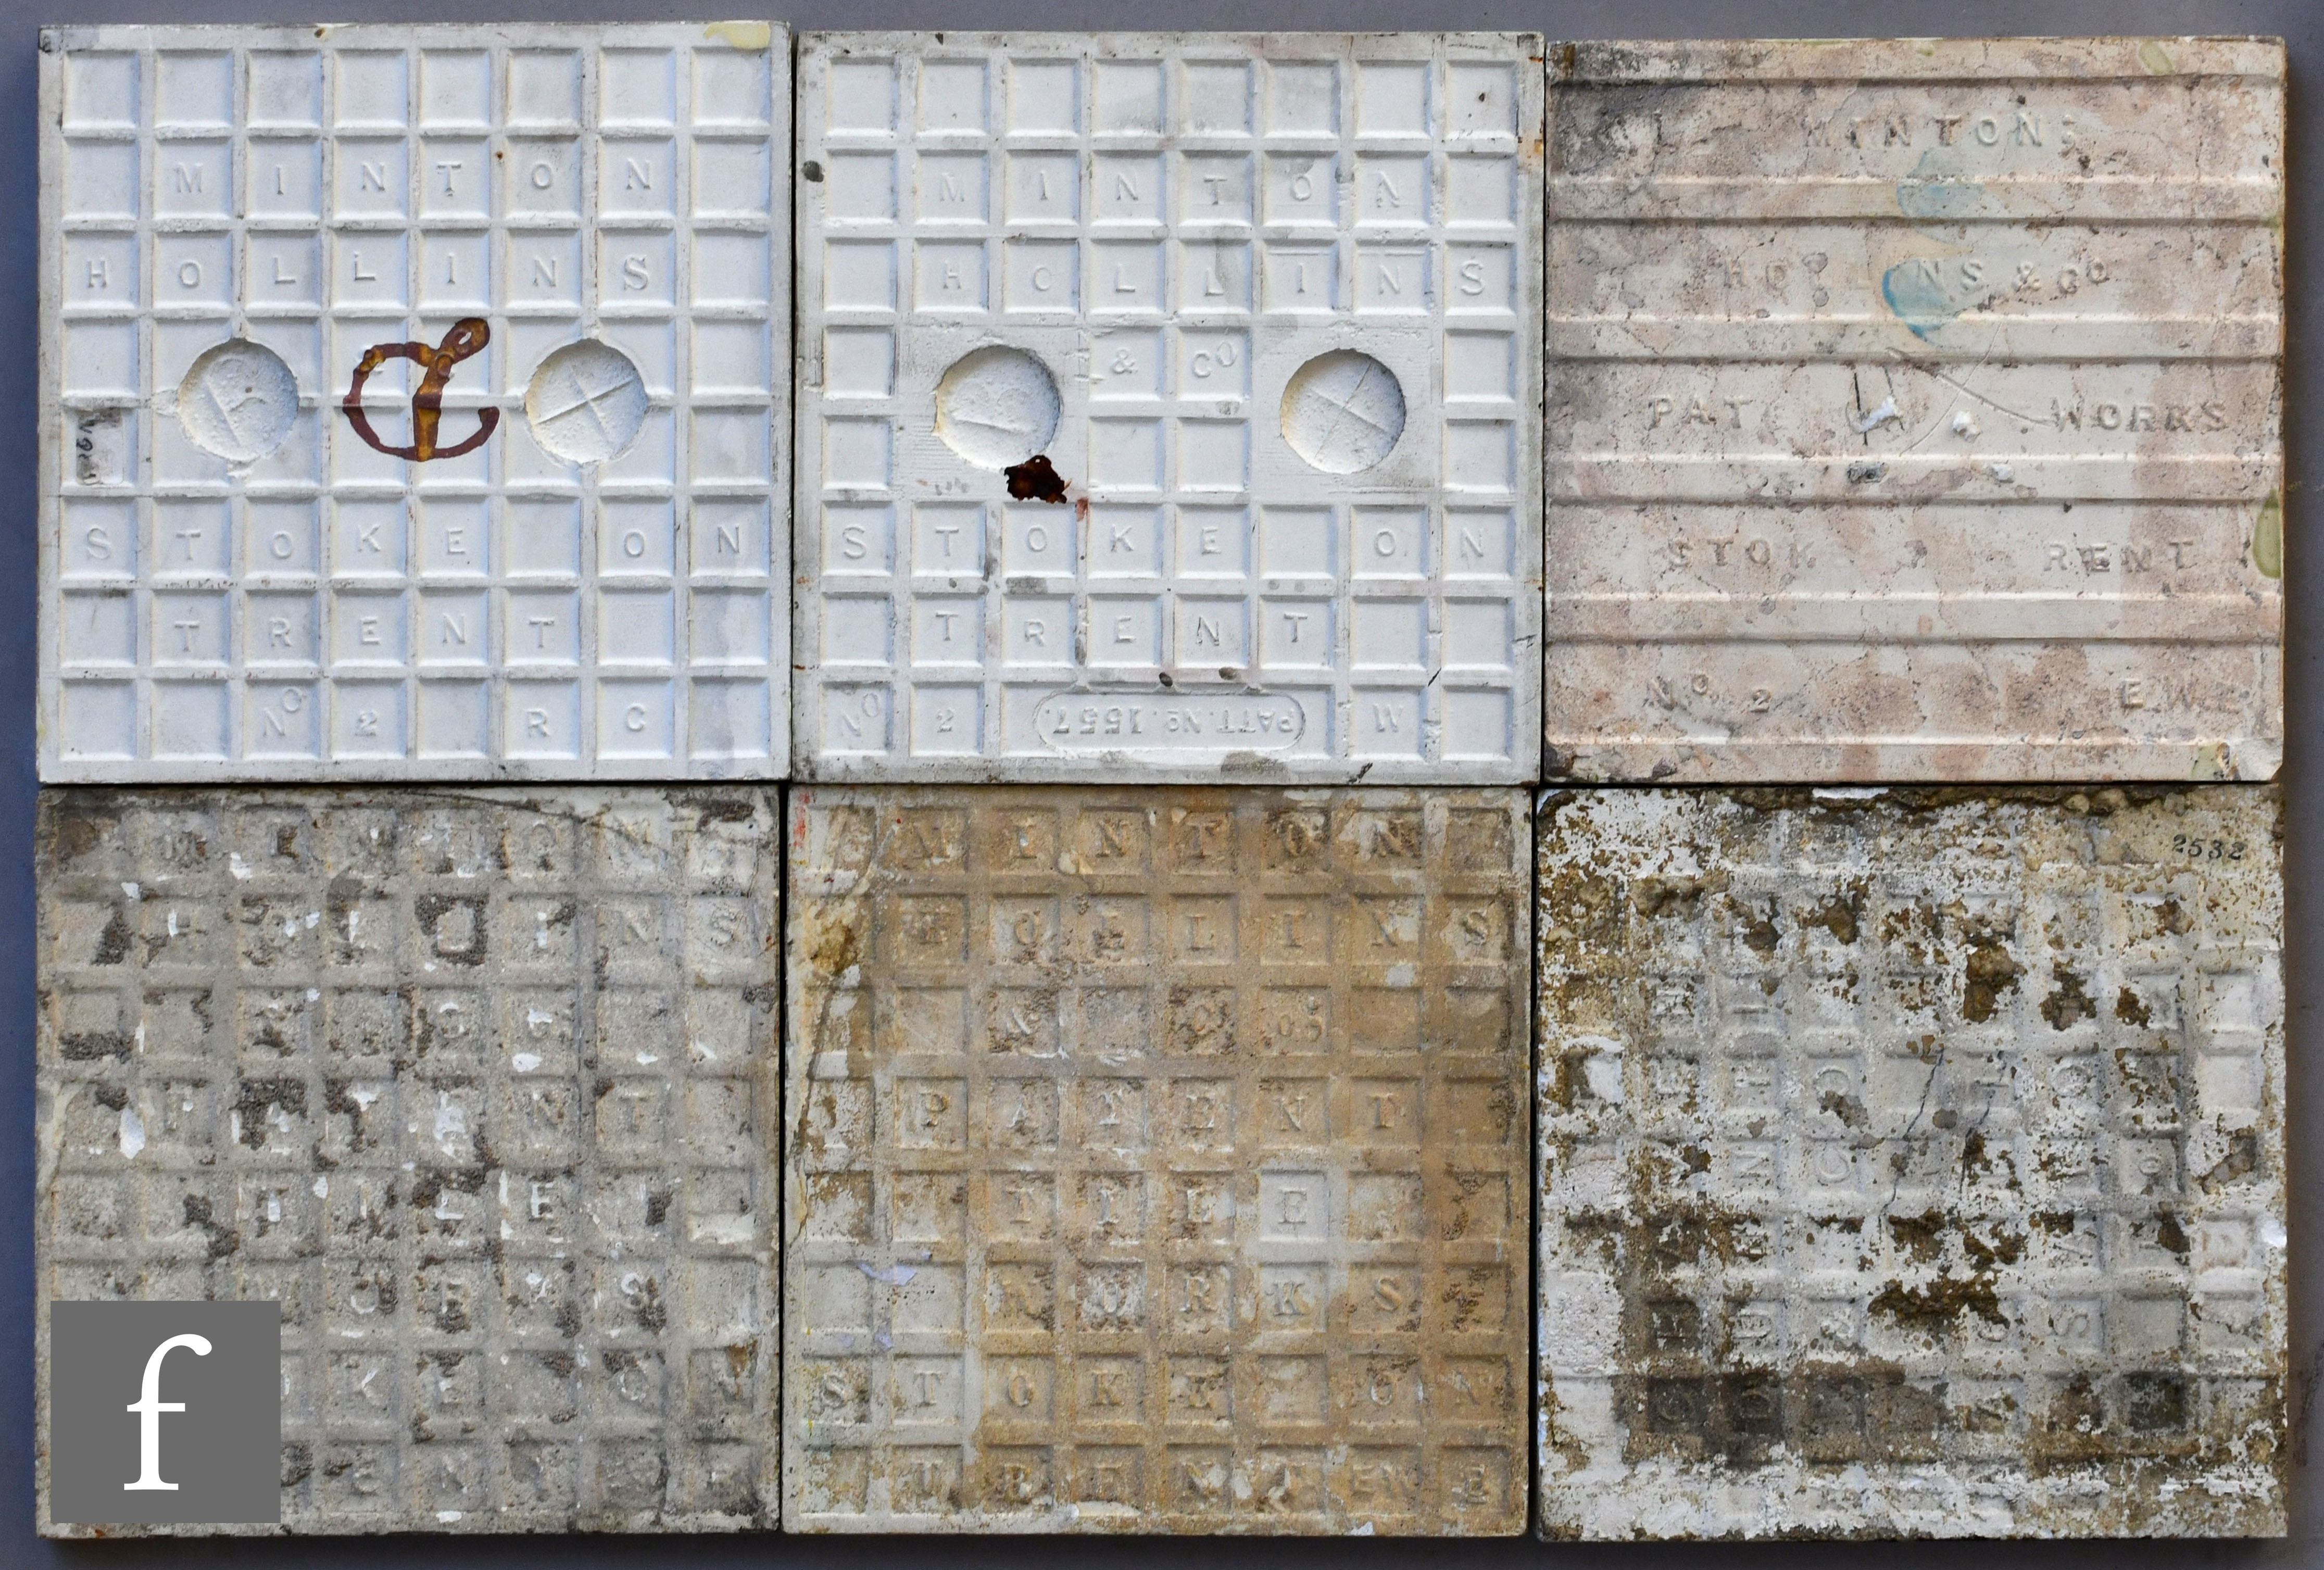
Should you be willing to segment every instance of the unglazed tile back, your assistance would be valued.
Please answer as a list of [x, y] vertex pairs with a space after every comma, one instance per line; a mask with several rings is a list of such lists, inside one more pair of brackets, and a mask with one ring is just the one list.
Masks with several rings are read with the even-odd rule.
[[775, 1522], [778, 1395], [775, 979], [776, 800], [756, 789], [322, 792], [283, 789], [49, 791], [40, 815], [37, 1301], [43, 1350], [50, 1300], [265, 1298], [281, 1304], [283, 1354], [281, 1526], [150, 1528], [174, 1532], [739, 1531]]
[[791, 801], [787, 1165], [787, 1522], [800, 1530], [1506, 1534], [1524, 1524], [1525, 1227], [1524, 796], [1510, 791], [800, 789]]

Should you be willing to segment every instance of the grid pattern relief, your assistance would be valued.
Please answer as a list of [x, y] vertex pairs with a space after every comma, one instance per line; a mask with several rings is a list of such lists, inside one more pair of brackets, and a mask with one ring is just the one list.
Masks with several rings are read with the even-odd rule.
[[41, 1179], [36, 1226], [42, 1364], [50, 1300], [254, 1298], [281, 1304], [283, 1349], [281, 1528], [293, 1532], [734, 1530], [774, 1524], [779, 1371], [771, 1130], [777, 1123], [774, 799], [748, 790], [590, 794], [297, 792], [46, 792], [39, 825]]
[[[800, 55], [801, 411], [798, 528], [798, 769], [810, 779], [1184, 778], [1252, 767], [1321, 780], [1522, 780], [1535, 776], [1539, 694], [1539, 78], [1537, 43], [1517, 35], [1216, 37], [838, 34], [810, 39]], [[940, 383], [964, 356], [999, 347], [1031, 356], [1056, 384], [1045, 492], [963, 452], [940, 429]], [[1350, 472], [1301, 457], [1286, 420], [1317, 412], [1326, 440], [1386, 432], [1363, 387], [1303, 384], [1301, 367], [1335, 351], [1360, 351], [1400, 386], [1403, 427], [1376, 466]]]
[[1543, 1530], [1553, 1537], [2263, 1536], [2284, 1530], [2285, 1348], [2281, 807], [2272, 790], [2166, 788], [1957, 797], [1888, 792], [1555, 795], [1540, 817], [1540, 1449]]
[[[466, 28], [52, 29], [43, 40], [42, 777], [52, 780], [374, 778], [776, 776], [787, 752], [788, 209], [774, 199], [789, 128], [786, 34], [758, 28], [613, 27]], [[496, 411], [497, 429], [466, 454], [413, 461], [365, 442], [341, 408], [368, 349], [409, 343], [433, 351], [471, 321], [487, 334], [441, 385], [441, 448], [461, 445]], [[392, 357], [369, 376], [363, 404], [382, 447], [415, 446], [419, 366]], [[591, 341], [622, 356], [573, 375], [536, 372], [556, 350]]]
[[1525, 803], [1511, 792], [1217, 793], [994, 790], [799, 790], [792, 802], [787, 1200], [786, 1520], [798, 1529], [1513, 1533], [1524, 1522], [1525, 1232]]

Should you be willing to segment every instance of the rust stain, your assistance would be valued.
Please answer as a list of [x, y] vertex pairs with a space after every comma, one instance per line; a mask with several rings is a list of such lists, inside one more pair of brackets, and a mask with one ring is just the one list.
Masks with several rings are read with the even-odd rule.
[[[1510, 1533], [1526, 1515], [1525, 797], [1517, 791], [1063, 788], [815, 790], [792, 799], [788, 993], [787, 1416], [795, 1465], [786, 1521], [962, 1530]], [[899, 1333], [961, 1303], [982, 1305], [964, 1334], [975, 1377], [925, 1357]], [[915, 1426], [909, 1405], [924, 1397], [950, 1414], [941, 1445]], [[831, 1320], [835, 1294], [870, 1304], [869, 1318]]]
[[1004, 471], [1009, 495], [1015, 500], [1034, 500], [1062, 505], [1067, 499], [1067, 482], [1056, 471], [1047, 455], [1038, 454], [1020, 464], [1008, 466]]
[[[438, 346], [411, 341], [378, 345], [366, 349], [357, 365], [341, 408], [360, 439], [381, 453], [418, 462], [460, 457], [482, 446], [497, 428], [501, 411], [491, 407], [478, 411], [479, 429], [453, 447], [438, 447], [443, 392], [456, 365], [482, 350], [490, 340], [490, 328], [483, 319], [468, 318], [456, 322]], [[380, 439], [361, 403], [367, 378], [391, 359], [407, 359], [423, 367], [424, 374], [412, 401], [412, 442], [408, 446], [392, 446]]]

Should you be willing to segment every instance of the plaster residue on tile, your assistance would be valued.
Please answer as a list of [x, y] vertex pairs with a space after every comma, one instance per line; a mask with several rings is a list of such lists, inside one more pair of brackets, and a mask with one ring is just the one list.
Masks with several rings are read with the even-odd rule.
[[38, 916], [36, 1307], [44, 1356], [51, 1300], [272, 1299], [282, 1310], [281, 1525], [91, 1528], [48, 1521], [46, 1445], [36, 1462], [44, 1529], [61, 1535], [441, 1532], [733, 1532], [776, 1521], [779, 1374], [775, 1189], [777, 802], [748, 789], [413, 790], [250, 789], [47, 791], [36, 831]]
[[1557, 1538], [2268, 1536], [2284, 1531], [2286, 1319], [2280, 800], [2265, 787], [1551, 793], [1538, 812], [1540, 1529]]

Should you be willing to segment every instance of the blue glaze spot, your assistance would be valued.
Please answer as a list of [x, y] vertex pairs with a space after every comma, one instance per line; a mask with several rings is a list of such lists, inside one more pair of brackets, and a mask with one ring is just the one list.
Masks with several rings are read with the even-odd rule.
[[1977, 216], [1986, 209], [1986, 191], [1977, 180], [1953, 177], [1935, 167], [1936, 149], [1923, 153], [1913, 171], [1896, 188], [1897, 207], [1904, 217], [1916, 220], [1939, 220], [1954, 217]]
[[1975, 216], [1982, 209], [1986, 194], [1980, 183], [1966, 180], [1914, 179], [1900, 182], [1896, 191], [1898, 207], [1906, 218], [1926, 221]]
[[1953, 322], [1960, 310], [1950, 299], [1937, 270], [1914, 259], [1895, 263], [1883, 274], [1882, 294], [1889, 309], [1916, 336], [1926, 339], [1932, 332]]

